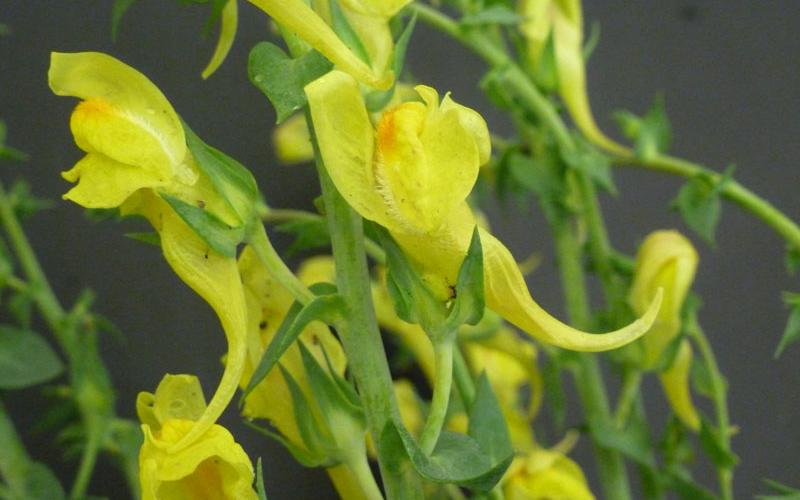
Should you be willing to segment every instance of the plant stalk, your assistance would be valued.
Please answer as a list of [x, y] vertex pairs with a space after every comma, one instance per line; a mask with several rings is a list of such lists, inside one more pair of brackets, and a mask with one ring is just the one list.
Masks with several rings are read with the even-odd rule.
[[435, 370], [435, 376], [432, 399], [427, 418], [420, 436], [419, 446], [426, 455], [430, 455], [434, 450], [446, 418], [451, 392], [453, 377], [453, 352], [456, 345], [452, 338], [434, 342]]

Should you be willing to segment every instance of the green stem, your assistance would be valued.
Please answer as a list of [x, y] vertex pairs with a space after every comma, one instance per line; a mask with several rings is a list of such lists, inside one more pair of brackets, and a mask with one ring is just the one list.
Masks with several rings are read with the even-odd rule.
[[84, 446], [77, 474], [70, 493], [69, 498], [73, 500], [78, 500], [85, 497], [95, 466], [100, 444], [100, 437], [97, 432], [92, 432]]
[[634, 369], [626, 370], [623, 380], [623, 384], [614, 417], [615, 424], [620, 429], [625, 428], [630, 414], [633, 407], [638, 400], [642, 377], [641, 371]]
[[419, 446], [426, 455], [430, 455], [434, 450], [446, 418], [451, 392], [453, 376], [453, 353], [456, 343], [451, 339], [434, 342], [435, 374], [432, 399], [427, 418], [420, 436]]
[[362, 451], [347, 461], [347, 466], [351, 471], [366, 499], [369, 500], [382, 500], [383, 496], [370, 467], [365, 452]]
[[316, 161], [330, 232], [336, 271], [337, 291], [343, 299], [347, 310], [344, 327], [339, 331], [350, 369], [355, 379], [366, 415], [368, 426], [378, 451], [381, 473], [388, 498], [405, 498], [420, 490], [421, 486], [402, 470], [386, 467], [385, 452], [381, 445], [382, 432], [398, 414], [389, 366], [374, 311], [371, 294], [370, 280], [364, 248], [363, 220], [346, 202], [337, 190], [324, 167], [313, 132], [312, 121], [307, 113], [310, 132], [315, 151]]
[[460, 348], [457, 345], [453, 354], [454, 360], [453, 364], [454, 368], [454, 375], [456, 388], [466, 409], [469, 409], [475, 398], [475, 390], [474, 381]]
[[[567, 223], [556, 224], [553, 228], [568, 316], [571, 322], [578, 327], [586, 328], [591, 322], [583, 268], [580, 247], [571, 229]], [[610, 419], [610, 411], [605, 387], [601, 370], [595, 356], [587, 353], [578, 353], [578, 367], [575, 371], [577, 389], [588, 420]], [[616, 451], [600, 447], [594, 439], [594, 452], [599, 474], [606, 498], [610, 500], [625, 500], [631, 498], [624, 461]]]
[[259, 223], [255, 226], [248, 242], [255, 252], [261, 262], [275, 279], [285, 287], [297, 301], [305, 305], [315, 298], [313, 294], [287, 266], [277, 253], [270, 241], [262, 224]]
[[[723, 197], [738, 205], [764, 222], [796, 249], [800, 249], [800, 226], [769, 202], [732, 179], [727, 179], [721, 186], [720, 193]], [[658, 155], [646, 161], [638, 159], [633, 156], [621, 159], [623, 165], [629, 165], [672, 174], [687, 178], [691, 178], [699, 175], [704, 176], [714, 183], [721, 182], [723, 175], [693, 162], [667, 155]]]
[[[695, 342], [710, 375], [713, 395], [713, 401], [715, 409], [722, 447], [726, 450], [730, 450], [730, 437], [731, 431], [725, 382], [720, 370], [713, 350], [707, 338], [696, 317], [691, 316], [687, 325], [687, 333]], [[718, 466], [717, 471], [722, 499], [727, 500], [733, 499], [733, 474], [731, 468]]]

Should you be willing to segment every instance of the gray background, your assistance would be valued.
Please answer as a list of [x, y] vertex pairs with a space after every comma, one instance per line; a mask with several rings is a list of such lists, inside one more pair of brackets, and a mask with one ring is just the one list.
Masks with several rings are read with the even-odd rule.
[[[588, 1], [585, 18], [602, 24], [602, 37], [589, 66], [591, 98], [596, 116], [607, 133], [617, 135], [608, 115], [616, 108], [644, 112], [657, 90], [664, 91], [674, 130], [674, 153], [720, 169], [735, 161], [737, 179], [772, 201], [796, 220], [800, 219], [799, 158], [800, 73], [796, 64], [800, 43], [795, 31], [800, 15], [797, 1], [706, 1]], [[6, 183], [20, 175], [30, 180], [36, 193], [58, 201], [68, 186], [58, 175], [83, 155], [74, 145], [67, 124], [74, 100], [52, 96], [45, 83], [49, 51], [97, 50], [111, 53], [144, 72], [157, 83], [179, 112], [203, 139], [238, 158], [255, 172], [266, 199], [275, 207], [308, 207], [318, 190], [312, 169], [276, 165], [268, 135], [275, 118], [268, 104], [246, 78], [246, 56], [250, 47], [266, 35], [266, 18], [249, 5], [242, 5], [239, 37], [224, 67], [206, 83], [198, 78], [216, 41], [198, 36], [205, 20], [202, 9], [179, 8], [174, 1], [139, 0], [122, 24], [116, 45], [109, 40], [109, 0], [0, 0], [0, 21], [12, 25], [13, 36], [0, 38], [0, 115], [9, 125], [9, 143], [31, 154], [29, 164], [3, 164], [0, 176]], [[726, 204], [715, 251], [694, 238], [703, 257], [696, 285], [706, 302], [701, 317], [729, 380], [732, 421], [742, 428], [733, 443], [743, 462], [736, 472], [737, 497], [747, 498], [762, 490], [759, 479], [767, 477], [799, 485], [800, 414], [798, 361], [800, 348], [791, 348], [779, 362], [770, 358], [787, 317], [780, 300], [780, 290], [798, 291], [798, 279], [785, 276], [782, 242], [772, 231], [735, 207]], [[119, 394], [118, 413], [132, 417], [135, 393], [153, 389], [165, 371], [198, 373], [210, 393], [221, 370], [217, 362], [224, 349], [223, 337], [210, 310], [172, 275], [157, 251], [122, 237], [123, 229], [116, 224], [87, 222], [80, 208], [61, 202], [30, 220], [26, 227], [59, 296], [69, 305], [85, 286], [97, 291], [97, 310], [113, 319], [125, 334], [124, 342], [103, 338], [103, 349]], [[676, 178], [623, 167], [615, 172], [621, 196], [603, 198], [614, 245], [630, 254], [645, 234], [656, 228], [685, 226], [667, 207], [682, 182]], [[420, 27], [411, 44], [410, 67], [422, 82], [453, 92], [456, 100], [484, 112], [494, 132], [510, 130], [503, 117], [492, 111], [476, 86], [485, 66], [451, 41]], [[222, 420], [238, 435], [252, 457], [263, 456], [268, 492], [272, 498], [322, 498], [329, 485], [321, 472], [304, 470], [276, 445], [239, 426], [233, 410]], [[522, 216], [493, 209], [493, 228], [520, 257], [535, 249], [543, 254], [546, 264], [529, 279], [535, 296], [545, 306], [561, 313], [559, 285], [553, 267], [553, 252], [540, 214], [534, 209]], [[20, 426], [27, 427], [43, 407], [38, 390], [3, 394]], [[52, 435], [25, 436], [36, 457], [53, 464], [66, 479], [73, 470], [50, 447]], [[92, 493], [125, 498], [118, 474], [101, 462]], [[659, 422], [667, 415], [656, 384], [646, 383], [648, 405]], [[699, 475], [708, 486], [716, 485], [711, 468], [704, 464]], [[585, 439], [576, 453], [583, 464], [591, 464]]]

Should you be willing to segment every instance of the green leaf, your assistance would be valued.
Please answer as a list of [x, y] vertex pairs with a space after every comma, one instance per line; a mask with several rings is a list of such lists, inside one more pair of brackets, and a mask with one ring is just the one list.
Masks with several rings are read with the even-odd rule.
[[589, 427], [595, 441], [602, 447], [616, 451], [640, 464], [651, 468], [656, 466], [651, 454], [652, 443], [646, 427], [633, 425], [629, 425], [624, 429], [620, 429], [607, 417], [589, 418]]
[[310, 288], [316, 293], [320, 294], [305, 306], [297, 302], [293, 303], [275, 335], [264, 353], [247, 386], [242, 393], [239, 403], [240, 408], [249, 394], [268, 374], [277, 363], [286, 350], [291, 346], [310, 322], [317, 320], [329, 322], [342, 311], [341, 298], [332, 291], [332, 285], [316, 284]]
[[29, 500], [61, 500], [66, 498], [64, 490], [55, 475], [45, 464], [37, 462], [30, 463], [25, 472], [25, 482], [23, 486], [23, 490], [18, 498]]
[[397, 80], [400, 78], [405, 64], [407, 49], [416, 24], [417, 15], [415, 12], [395, 42], [393, 55], [392, 68], [395, 75], [395, 81], [391, 89], [384, 91], [372, 91], [366, 94], [365, 99], [366, 104], [369, 111], [374, 112], [382, 110], [389, 102], [392, 98], [396, 89]]
[[254, 209], [259, 197], [258, 187], [252, 173], [243, 165], [231, 157], [205, 143], [183, 122], [187, 145], [193, 156], [199, 168], [211, 182], [216, 192], [222, 197], [244, 225], [248, 224], [253, 216]]
[[264, 484], [263, 471], [262, 460], [259, 456], [257, 460], [256, 471], [256, 487], [259, 500], [268, 500]]
[[636, 157], [644, 161], [648, 161], [667, 151], [671, 143], [671, 126], [665, 110], [665, 105], [663, 95], [658, 94], [655, 99], [653, 104], [646, 114], [640, 118], [627, 111], [618, 112], [614, 115], [624, 135], [634, 142]]
[[715, 232], [721, 216], [721, 203], [719, 195], [719, 184], [715, 184], [704, 176], [697, 176], [690, 179], [680, 190], [671, 205], [678, 210], [687, 226], [713, 246], [715, 245]]
[[478, 227], [475, 226], [468, 251], [460, 267], [455, 289], [456, 297], [447, 319], [445, 329], [454, 332], [463, 324], [476, 325], [483, 317], [485, 309], [483, 255]]
[[673, 415], [667, 422], [664, 433], [660, 441], [659, 446], [663, 453], [665, 464], [668, 468], [674, 466], [680, 466], [691, 463], [694, 459], [694, 450], [691, 442], [689, 439], [687, 429], [677, 417]]
[[216, 252], [226, 257], [235, 257], [238, 244], [242, 242], [245, 236], [244, 226], [232, 227], [227, 225], [212, 213], [204, 209], [188, 203], [176, 197], [161, 193], [161, 197], [166, 201], [188, 226]]
[[514, 454], [505, 418], [487, 377], [485, 372], [482, 372], [478, 380], [474, 402], [469, 412], [468, 435], [472, 437], [493, 462], [499, 462]]
[[327, 223], [324, 218], [307, 218], [291, 220], [275, 227], [279, 232], [290, 234], [294, 236], [294, 240], [287, 250], [287, 256], [291, 257], [299, 252], [318, 248], [330, 246], [330, 234]]
[[29, 184], [24, 180], [20, 179], [15, 181], [8, 193], [9, 201], [13, 208], [15, 213], [20, 220], [24, 220], [42, 210], [52, 208], [55, 204], [50, 200], [32, 195]]
[[345, 14], [339, 5], [338, 0], [330, 0], [330, 6], [332, 26], [333, 30], [349, 49], [367, 65], [371, 65], [369, 54], [360, 39], [358, 35], [349, 23]]
[[544, 157], [535, 158], [519, 153], [514, 153], [508, 158], [509, 182], [521, 187], [536, 195], [545, 217], [552, 223], [560, 221], [569, 215], [572, 209], [567, 203], [566, 187], [564, 183], [563, 171], [553, 162]]
[[395, 450], [404, 449], [414, 468], [424, 479], [437, 483], [453, 483], [483, 492], [491, 490], [505, 472], [514, 456], [510, 455], [500, 462], [492, 463], [486, 453], [474, 439], [468, 436], [446, 431], [442, 432], [435, 450], [430, 456], [426, 456], [402, 424], [389, 421], [381, 436], [381, 447]]
[[576, 148], [562, 149], [560, 152], [562, 159], [568, 167], [585, 174], [600, 188], [612, 194], [616, 194], [617, 192], [611, 173], [611, 164], [609, 158], [580, 137], [575, 136]]
[[501, 67], [496, 67], [487, 72], [481, 79], [478, 86], [482, 89], [494, 106], [501, 110], [507, 111], [513, 108], [515, 104], [513, 95], [508, 91], [506, 73], [506, 69]]
[[19, 389], [48, 381], [62, 373], [64, 366], [57, 355], [43, 338], [34, 332], [3, 325], [0, 329], [0, 389]]
[[133, 240], [143, 243], [160, 247], [161, 243], [160, 239], [160, 235], [156, 232], [133, 232], [129, 233], [125, 233], [124, 236]]
[[115, 0], [112, 6], [111, 21], [111, 33], [112, 41], [116, 41], [120, 23], [124, 15], [137, 0]]
[[305, 106], [307, 102], [304, 90], [305, 85], [325, 74], [332, 68], [332, 64], [323, 56], [315, 51], [311, 51], [296, 59], [291, 59], [282, 49], [275, 45], [267, 42], [261, 42], [251, 50], [248, 62], [248, 74], [251, 81], [270, 101], [275, 109], [278, 123], [282, 122], [297, 110]]
[[739, 461], [738, 457], [729, 449], [723, 443], [720, 432], [730, 432], [727, 430], [716, 429], [706, 418], [702, 418], [699, 440], [701, 445], [711, 460], [718, 468], [730, 469], [737, 465]]
[[[328, 432], [320, 426], [301, 388], [289, 371], [281, 365], [277, 364], [290, 392], [295, 419], [299, 433], [307, 450], [303, 450], [298, 458], [312, 463], [316, 466], [327, 465], [326, 442], [333, 440]], [[297, 446], [292, 446], [289, 451], [298, 450]]]
[[692, 479], [691, 475], [686, 471], [681, 468], [674, 468], [668, 472], [668, 475], [672, 489], [675, 491], [682, 500], [717, 500], [718, 497]]
[[305, 467], [312, 468], [319, 467], [324, 462], [317, 455], [313, 454], [304, 448], [293, 443], [279, 433], [270, 429], [258, 425], [247, 419], [245, 419], [243, 424], [270, 439], [274, 440], [285, 447], [298, 462]]
[[[697, 393], [702, 395], [709, 399], [713, 400], [715, 397], [715, 389], [712, 377], [705, 363], [702, 358], [695, 356], [692, 360], [691, 370], [690, 374], [692, 386]], [[723, 387], [727, 392], [727, 382], [723, 377]]]
[[788, 320], [785, 328], [778, 345], [774, 354], [774, 358], [777, 359], [781, 356], [787, 347], [796, 342], [800, 341], [800, 295], [797, 294], [785, 293], [783, 299], [786, 305], [791, 308]]
[[[320, 365], [301, 340], [298, 344], [300, 349], [302, 362], [315, 400], [319, 407], [323, 418], [328, 418], [337, 413], [343, 412], [360, 427], [365, 427], [364, 413], [359, 401], [355, 405], [350, 391], [345, 392], [341, 384], [334, 380], [333, 374], [325, 371]], [[341, 432], [341, 422], [338, 418], [339, 425], [331, 430], [335, 432]]]
[[[28, 155], [21, 151], [6, 145], [7, 128], [4, 122], [0, 119], [0, 160], [5, 160], [24, 161], [28, 159]], [[3, 35], [1, 28], [0, 30], [0, 36]], [[6, 25], [0, 25], [1, 27]]]
[[512, 26], [520, 24], [524, 19], [509, 7], [499, 4], [494, 4], [476, 13], [466, 15], [460, 19], [461, 26], [472, 27], [490, 25], [497, 25]]
[[431, 336], [446, 322], [447, 312], [444, 304], [435, 298], [392, 237], [385, 229], [373, 224], [374, 232], [386, 252], [387, 276], [387, 287], [397, 313], [400, 318], [409, 323], [418, 323]]

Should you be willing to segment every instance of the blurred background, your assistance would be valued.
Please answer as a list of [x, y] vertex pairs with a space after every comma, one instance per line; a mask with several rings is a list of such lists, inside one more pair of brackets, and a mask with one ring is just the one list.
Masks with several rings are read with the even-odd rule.
[[[48, 89], [46, 76], [50, 51], [102, 51], [114, 55], [146, 74], [159, 86], [185, 120], [205, 140], [251, 167], [270, 206], [308, 208], [319, 192], [313, 167], [277, 165], [269, 136], [275, 117], [266, 99], [246, 79], [247, 52], [255, 43], [271, 36], [264, 14], [242, 1], [238, 39], [226, 63], [206, 82], [199, 77], [212, 52], [217, 36], [201, 37], [208, 9], [182, 7], [177, 0], [138, 0], [123, 19], [115, 44], [110, 37], [111, 0], [0, 0], [0, 22], [11, 26], [11, 35], [0, 38], [0, 116], [9, 127], [8, 144], [29, 153], [28, 163], [2, 163], [0, 177], [6, 185], [19, 176], [29, 181], [35, 194], [54, 200], [55, 206], [30, 218], [25, 227], [62, 302], [70, 305], [85, 287], [97, 293], [96, 310], [108, 317], [124, 332], [124, 338], [104, 337], [101, 345], [118, 394], [117, 412], [135, 419], [134, 401], [138, 390], [153, 390], [164, 373], [197, 373], [209, 395], [220, 377], [224, 339], [212, 311], [171, 273], [157, 250], [124, 237], [118, 223], [89, 221], [79, 207], [59, 200], [69, 185], [58, 176], [83, 155], [74, 145], [67, 122], [75, 100], [55, 97]], [[619, 1], [585, 1], [585, 20], [599, 23], [603, 32], [588, 67], [590, 96], [596, 117], [609, 136], [620, 137], [609, 115], [620, 108], [643, 114], [658, 91], [663, 92], [673, 127], [673, 152], [720, 171], [735, 162], [735, 178], [800, 221], [800, 120], [800, 72], [795, 61], [800, 47], [796, 29], [800, 16], [796, 1], [705, 0]], [[746, 498], [764, 490], [760, 481], [766, 477], [797, 486], [800, 471], [800, 346], [791, 347], [778, 362], [771, 358], [788, 316], [779, 297], [782, 290], [799, 291], [798, 280], [785, 274], [783, 241], [768, 228], [731, 204], [725, 204], [715, 249], [691, 235], [702, 256], [696, 286], [705, 303], [700, 317], [730, 384], [731, 421], [741, 429], [732, 443], [742, 462], [735, 472], [737, 497]], [[683, 180], [622, 166], [614, 171], [620, 196], [602, 198], [614, 246], [632, 255], [644, 235], [657, 228], [688, 230], [669, 206]], [[486, 67], [456, 44], [419, 23], [411, 43], [407, 66], [419, 81], [452, 93], [457, 101], [482, 111], [494, 133], [505, 134], [512, 130], [503, 116], [493, 111], [477, 85]], [[563, 313], [551, 243], [536, 204], [521, 216], [497, 203], [488, 208], [494, 230], [520, 259], [536, 250], [544, 257], [543, 265], [528, 279], [536, 298], [546, 308]], [[242, 425], [233, 409], [223, 419], [253, 458], [263, 456], [267, 491], [272, 499], [335, 498], [323, 472], [301, 468], [278, 444], [266, 441]], [[2, 394], [18, 426], [28, 430], [46, 406], [37, 388]], [[61, 458], [49, 433], [26, 433], [25, 440], [35, 458], [49, 463], [69, 485], [76, 465]], [[100, 463], [90, 493], [119, 499], [127, 496], [121, 476], [107, 464]], [[644, 396], [654, 420], [663, 422], [668, 412], [655, 381], [647, 380]], [[588, 440], [582, 439], [574, 456], [595, 480]], [[711, 467], [701, 463], [698, 476], [709, 487], [716, 485]], [[279, 249], [289, 242], [278, 233], [272, 237]], [[574, 410], [567, 418], [577, 424], [581, 416]]]

